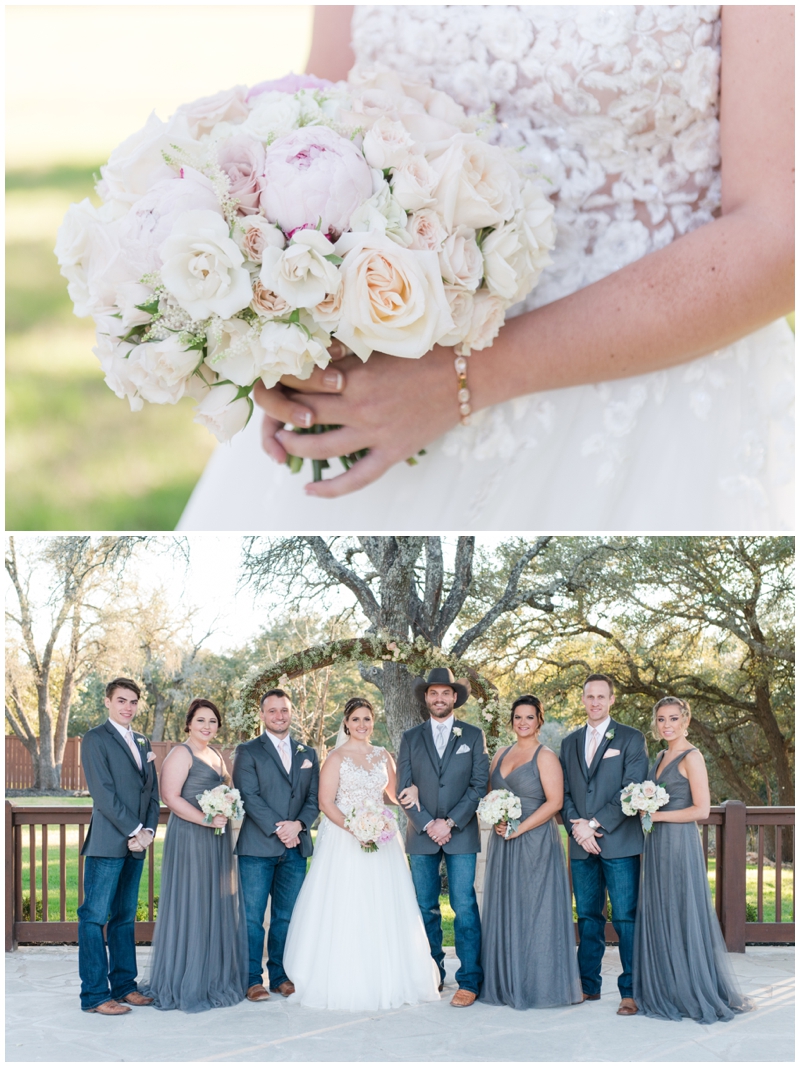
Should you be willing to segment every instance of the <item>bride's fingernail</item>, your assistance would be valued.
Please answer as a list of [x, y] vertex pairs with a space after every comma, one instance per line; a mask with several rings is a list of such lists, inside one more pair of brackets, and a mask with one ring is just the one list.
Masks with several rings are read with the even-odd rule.
[[344, 379], [342, 374], [338, 370], [330, 369], [323, 374], [323, 381], [325, 385], [337, 391], [342, 389]]
[[292, 416], [292, 421], [294, 425], [306, 428], [311, 427], [312, 417], [311, 412], [305, 409], [294, 409]]

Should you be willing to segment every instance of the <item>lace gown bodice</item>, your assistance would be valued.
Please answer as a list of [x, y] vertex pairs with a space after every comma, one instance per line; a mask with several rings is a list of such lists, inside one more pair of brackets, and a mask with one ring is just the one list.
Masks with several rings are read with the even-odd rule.
[[[793, 336], [784, 319], [707, 355], [657, 372], [523, 396], [475, 413], [470, 427], [458, 426], [426, 448], [427, 454], [413, 469], [399, 463], [373, 486], [337, 500], [315, 500], [304, 495], [301, 482], [259, 458], [258, 419], [227, 449], [219, 449], [180, 526], [184, 529], [219, 529], [222, 513], [229, 529], [402, 530], [417, 527], [419, 516], [434, 507], [444, 529], [479, 530], [788, 530], [794, 528]], [[719, 124], [720, 7], [689, 5], [654, 6], [356, 5], [351, 38], [358, 71], [384, 67], [448, 93], [474, 115], [493, 109], [497, 121], [489, 135], [535, 164], [555, 207], [556, 248], [535, 289], [508, 317], [568, 296], [713, 221], [721, 209]], [[240, 491], [254, 481], [263, 488], [259, 495]], [[277, 494], [282, 501], [281, 515], [268, 502]], [[532, 330], [529, 359], [538, 358]]]
[[379, 804], [383, 802], [383, 795], [388, 782], [388, 769], [385, 750], [377, 747], [367, 757], [366, 766], [361, 766], [348, 756], [343, 757], [340, 767], [339, 783], [335, 800], [336, 806], [342, 811], [347, 812], [358, 808], [368, 800]]

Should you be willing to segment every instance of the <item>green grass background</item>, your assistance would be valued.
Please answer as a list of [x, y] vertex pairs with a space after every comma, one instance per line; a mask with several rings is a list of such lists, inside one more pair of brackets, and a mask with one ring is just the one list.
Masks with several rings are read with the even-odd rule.
[[105, 386], [101, 369], [93, 353], [94, 331], [92, 319], [76, 319], [53, 252], [57, 231], [69, 204], [93, 196], [93, 167], [61, 166], [45, 170], [10, 171], [6, 182], [6, 528], [14, 530], [172, 530], [216, 442], [206, 430], [192, 422], [193, 402], [184, 401], [175, 406], [149, 406], [135, 414]]

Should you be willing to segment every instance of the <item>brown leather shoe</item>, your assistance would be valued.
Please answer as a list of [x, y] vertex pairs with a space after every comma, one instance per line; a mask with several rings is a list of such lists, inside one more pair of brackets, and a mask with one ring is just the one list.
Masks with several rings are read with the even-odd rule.
[[132, 991], [132, 992], [121, 998], [119, 1002], [122, 1003], [122, 1002], [136, 1006], [149, 1006], [153, 1004], [155, 998], [146, 996], [138, 991]]
[[601, 994], [589, 994], [583, 993], [583, 1001], [596, 1001], [601, 999]]
[[442, 980], [439, 985], [437, 990], [441, 993], [443, 991], [444, 987], [444, 980]]
[[111, 999], [93, 1008], [87, 1009], [87, 1011], [104, 1015], [120, 1015], [129, 1013], [131, 1008], [115, 1000]]
[[631, 998], [622, 998], [617, 1014], [621, 1016], [629, 1016], [637, 1014], [639, 1009], [635, 1001]]
[[274, 987], [270, 987], [270, 991], [278, 993], [284, 997], [288, 997], [295, 993], [295, 985], [288, 979]]
[[261, 984], [256, 984], [248, 987], [246, 994], [246, 998], [251, 1001], [256, 1002], [268, 1000], [270, 997], [268, 990]]
[[477, 998], [477, 994], [467, 990], [459, 988], [452, 998], [450, 1002], [452, 1006], [459, 1007], [471, 1006]]

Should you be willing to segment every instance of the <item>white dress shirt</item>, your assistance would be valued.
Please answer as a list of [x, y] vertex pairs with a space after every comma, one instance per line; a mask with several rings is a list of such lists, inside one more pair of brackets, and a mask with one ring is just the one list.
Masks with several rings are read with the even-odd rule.
[[595, 753], [600, 746], [605, 734], [609, 728], [611, 720], [609, 715], [599, 726], [593, 727], [587, 722], [587, 727], [585, 737], [585, 743], [584, 756], [588, 768], [590, 762], [588, 758], [590, 747], [590, 743], [593, 729], [597, 731], [597, 740], [595, 748]]
[[[131, 726], [126, 727], [109, 718], [107, 721], [117, 730], [128, 747], [131, 742], [138, 753], [138, 751]], [[140, 822], [135, 830], [127, 836], [134, 837], [143, 827]], [[146, 830], [154, 836], [154, 832], [149, 826]], [[142, 756], [139, 752], [139, 759], [141, 764]]]
[[269, 731], [266, 731], [270, 740], [271, 740], [277, 751], [287, 774], [291, 773], [291, 760], [290, 737], [288, 733], [284, 738], [279, 738]]

